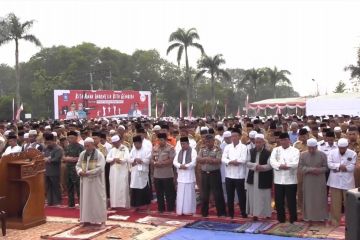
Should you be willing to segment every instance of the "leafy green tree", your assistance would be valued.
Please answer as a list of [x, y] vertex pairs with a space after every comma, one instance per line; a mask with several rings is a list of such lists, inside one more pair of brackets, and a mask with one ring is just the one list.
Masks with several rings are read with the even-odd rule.
[[194, 47], [200, 50], [202, 54], [204, 54], [204, 50], [202, 45], [196, 42], [195, 41], [195, 40], [199, 40], [199, 36], [195, 28], [191, 28], [187, 30], [186, 30], [182, 28], [178, 28], [175, 32], [171, 33], [170, 37], [169, 38], [169, 42], [172, 43], [168, 48], [167, 50], [167, 54], [169, 54], [173, 49], [178, 48], [177, 57], [177, 61], [179, 66], [180, 66], [180, 62], [183, 55], [183, 52], [185, 52], [185, 64], [186, 74], [185, 74], [187, 93], [187, 115], [189, 115], [190, 111], [190, 101], [191, 83], [190, 68], [188, 58], [188, 48], [190, 47]]
[[263, 80], [264, 82], [264, 71], [261, 69], [257, 69], [253, 68], [245, 71], [245, 75], [243, 79], [240, 83], [241, 84], [244, 86], [244, 85], [248, 85], [250, 92], [251, 99], [256, 100], [257, 98], [258, 90], [258, 86]]
[[24, 40], [33, 43], [37, 46], [41, 47], [41, 43], [37, 37], [29, 33], [29, 31], [33, 25], [34, 20], [26, 21], [21, 23], [19, 18], [13, 13], [10, 13], [6, 18], [0, 21], [0, 46], [12, 41], [16, 42], [15, 43], [15, 75], [16, 83], [15, 94], [16, 106], [19, 107], [21, 102], [20, 91], [20, 80], [19, 57], [19, 41]]
[[277, 97], [276, 90], [276, 86], [282, 83], [292, 84], [291, 83], [291, 82], [287, 76], [291, 74], [290, 71], [286, 70], [278, 70], [277, 67], [272, 68], [274, 69], [269, 68], [265, 68], [264, 71], [264, 75], [267, 80], [270, 84], [271, 87], [273, 91], [273, 98], [275, 98]]
[[14, 78], [15, 80], [15, 73], [14, 69], [4, 64], [0, 64], [0, 96], [2, 96], [6, 95], [10, 93], [14, 93], [15, 89]]
[[342, 81], [340, 80], [335, 88], [336, 89], [332, 92], [335, 93], [344, 93], [346, 90], [346, 84]]
[[201, 69], [200, 70], [195, 77], [195, 79], [199, 79], [203, 74], [207, 73], [210, 75], [211, 83], [211, 96], [212, 114], [215, 114], [215, 93], [214, 89], [216, 80], [221, 78], [226, 80], [230, 80], [231, 78], [228, 72], [227, 72], [219, 67], [223, 64], [225, 64], [225, 60], [223, 58], [222, 54], [218, 54], [213, 57], [212, 57], [205, 55], [198, 61], [198, 69]]

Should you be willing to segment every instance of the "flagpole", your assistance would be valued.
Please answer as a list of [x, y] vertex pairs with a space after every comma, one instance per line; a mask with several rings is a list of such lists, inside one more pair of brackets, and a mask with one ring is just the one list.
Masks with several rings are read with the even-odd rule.
[[156, 96], [155, 103], [156, 101], [155, 112], [155, 117], [157, 120], [158, 116], [158, 106], [157, 97], [157, 93], [156, 95], [155, 98]]
[[14, 122], [15, 118], [15, 102], [13, 97], [12, 106], [12, 113], [13, 111], [12, 115], [12, 119]]

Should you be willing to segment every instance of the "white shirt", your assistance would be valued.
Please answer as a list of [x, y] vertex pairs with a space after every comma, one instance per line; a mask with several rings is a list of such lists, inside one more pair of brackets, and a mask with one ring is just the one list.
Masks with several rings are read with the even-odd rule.
[[110, 162], [109, 163], [113, 162], [115, 158], [118, 158], [123, 161], [121, 164], [116, 163], [110, 167], [118, 167], [127, 163], [130, 157], [128, 148], [124, 145], [120, 145], [120, 147], [118, 148], [113, 147], [109, 152], [106, 159], [106, 162]]
[[318, 145], [318, 149], [326, 154], [327, 158], [328, 157], [330, 152], [332, 151], [330, 150], [339, 149], [337, 148], [337, 144], [335, 141], [331, 147], [328, 142], [324, 142], [326, 143], [320, 144]]
[[104, 142], [106, 143], [102, 145], [106, 148], [108, 154], [110, 152], [113, 147], [112, 144], [108, 143], [109, 142]]
[[130, 188], [143, 189], [147, 184], [149, 180], [149, 166], [152, 150], [145, 147], [143, 145], [142, 148], [138, 150], [134, 146], [130, 153], [130, 158], [129, 163], [132, 164], [136, 158], [140, 158], [143, 162], [142, 164], [138, 164], [134, 166], [131, 167], [131, 175]]
[[218, 135], [215, 136], [215, 140], [216, 139], [221, 143], [222, 143], [224, 138], [223, 137], [223, 136], [218, 134]]
[[[153, 146], [150, 140], [146, 139], [145, 137], [142, 142], [142, 148], [146, 148], [151, 152], [153, 148]], [[135, 149], [134, 143], [132, 149], [132, 150]]]
[[[338, 149], [330, 151], [328, 158], [328, 166], [330, 170], [330, 173], [327, 184], [328, 186], [339, 189], [347, 190], [355, 188], [354, 171], [357, 158], [357, 153], [349, 149], [348, 148], [344, 154], [345, 155], [341, 155]], [[346, 165], [347, 172], [342, 172], [338, 171], [340, 165]]]
[[[196, 145], [197, 145], [196, 141], [193, 139], [189, 138], [189, 145], [192, 149], [196, 149]], [[175, 148], [176, 153], [178, 153], [181, 149], [181, 145], [180, 141], [177, 141]]]
[[[285, 149], [281, 146], [280, 146], [273, 149], [270, 159], [270, 163], [272, 167], [274, 170], [274, 183], [277, 184], [287, 185], [292, 184], [297, 184], [297, 171], [299, 160], [300, 153], [299, 150], [291, 146]], [[288, 168], [289, 166], [291, 168], [287, 170], [279, 169], [279, 168], [281, 164], [285, 164]]]
[[[222, 161], [225, 165], [225, 176], [226, 178], [239, 179], [245, 179], [246, 175], [246, 167], [247, 153], [247, 149], [245, 145], [240, 142], [236, 145], [235, 147], [233, 143], [232, 144], [228, 144], [224, 149], [224, 151], [222, 157]], [[229, 164], [229, 162], [235, 160], [241, 164], [237, 166]]]
[[20, 146], [17, 145], [13, 147], [9, 146], [8, 146], [2, 156], [5, 156], [12, 153], [20, 153], [21, 151], [22, 150]]
[[186, 155], [188, 150], [183, 152], [183, 156], [182, 163], [183, 164], [189, 169], [180, 169], [180, 165], [181, 165], [178, 161], [178, 156], [179, 152], [177, 152], [175, 157], [173, 161], [173, 165], [177, 168], [178, 177], [177, 178], [177, 182], [182, 183], [193, 183], [196, 181], [195, 174], [195, 170], [197, 154], [196, 150], [193, 147], [191, 150], [191, 162], [187, 164], [185, 164], [186, 159]]

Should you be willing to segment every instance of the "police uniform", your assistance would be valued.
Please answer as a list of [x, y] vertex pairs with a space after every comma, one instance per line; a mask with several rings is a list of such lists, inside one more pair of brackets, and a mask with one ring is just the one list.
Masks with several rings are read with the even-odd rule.
[[[210, 192], [213, 192], [214, 196], [215, 204], [218, 216], [222, 216], [226, 215], [225, 201], [224, 198], [222, 186], [221, 174], [220, 170], [221, 162], [218, 164], [201, 164], [201, 203], [202, 201], [201, 213], [204, 217], [208, 216]], [[201, 149], [198, 155], [201, 158], [206, 157], [215, 158], [221, 160], [222, 153], [220, 148], [214, 145], [211, 149], [207, 147]]]
[[356, 152], [357, 156], [356, 166], [354, 171], [355, 185], [356, 188], [360, 187], [360, 155], [359, 157], [360, 149], [360, 145], [359, 141], [355, 141], [357, 142], [349, 142], [349, 144], [348, 148]]
[[[75, 167], [76, 166], [76, 162], [66, 162], [66, 183], [68, 195], [68, 206], [70, 207], [74, 207], [75, 205], [74, 193], [76, 192], [78, 199], [80, 199], [80, 178], [77, 174]], [[73, 143], [75, 144], [69, 144], [65, 149], [65, 156], [68, 157], [79, 157], [80, 153], [84, 150], [84, 148], [81, 144], [77, 143]]]

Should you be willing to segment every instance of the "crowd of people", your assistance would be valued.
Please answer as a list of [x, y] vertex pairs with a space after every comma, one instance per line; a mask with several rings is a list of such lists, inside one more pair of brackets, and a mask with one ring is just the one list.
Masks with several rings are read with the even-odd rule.
[[217, 216], [234, 218], [238, 203], [241, 218], [252, 217], [255, 221], [261, 218], [270, 218], [274, 206], [277, 214], [277, 220], [282, 223], [286, 221], [286, 207], [288, 212], [290, 223], [298, 221], [299, 210], [303, 220], [311, 222], [329, 222], [336, 226], [340, 224], [347, 190], [360, 186], [360, 164], [357, 159], [360, 149], [359, 134], [360, 118], [343, 115], [335, 116], [289, 116], [278, 115], [270, 117], [256, 117], [226, 118], [221, 121], [209, 118], [187, 119], [166, 118], [158, 119], [141, 118], [127, 119], [105, 119], [25, 122], [0, 124], [0, 148], [3, 156], [35, 148], [43, 153], [46, 165], [45, 177], [47, 206], [61, 205], [64, 190], [68, 198], [68, 207], [74, 208], [76, 195], [80, 203], [80, 220], [84, 225], [105, 222], [108, 207], [141, 210], [148, 210], [155, 191], [158, 212], [174, 212], [179, 215], [192, 215], [196, 213], [197, 201], [197, 193], [200, 193], [201, 215], [206, 218], [209, 213], [209, 206], [215, 205]]

